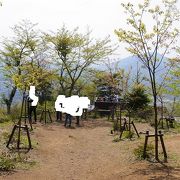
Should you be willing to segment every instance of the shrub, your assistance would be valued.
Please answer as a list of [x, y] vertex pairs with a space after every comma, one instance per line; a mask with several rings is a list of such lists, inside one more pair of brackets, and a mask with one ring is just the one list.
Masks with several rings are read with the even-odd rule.
[[[134, 148], [134, 154], [137, 158], [142, 160], [143, 159], [144, 145], [143, 143], [143, 145], [139, 145], [135, 150]], [[146, 152], [146, 158], [150, 158], [154, 152], [154, 146], [152, 144], [148, 144], [150, 145], [147, 145]]]
[[113, 142], [119, 142], [120, 140], [119, 136], [116, 136], [113, 140]]
[[28, 169], [37, 164], [36, 163], [36, 162], [30, 159], [26, 154], [17, 152], [13, 153], [3, 152], [0, 156], [0, 171], [10, 171], [16, 168], [19, 169]]
[[134, 132], [132, 131], [124, 131], [123, 134], [123, 138], [131, 139], [134, 135]]
[[14, 169], [15, 167], [15, 162], [13, 158], [9, 155], [5, 153], [3, 153], [0, 157], [0, 170], [3, 171], [9, 171]]

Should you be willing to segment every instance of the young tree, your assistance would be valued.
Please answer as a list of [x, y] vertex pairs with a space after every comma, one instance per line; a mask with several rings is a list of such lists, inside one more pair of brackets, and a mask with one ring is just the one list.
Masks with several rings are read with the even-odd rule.
[[2, 42], [3, 47], [0, 51], [1, 62], [3, 74], [5, 78], [6, 82], [5, 81], [7, 89], [8, 87], [9, 93], [7, 94], [3, 94], [3, 101], [6, 105], [8, 114], [10, 113], [12, 102], [17, 90], [17, 86], [18, 85], [13, 82], [12, 77], [15, 75], [21, 75], [21, 69], [27, 60], [30, 60], [33, 55], [33, 51], [34, 51], [37, 45], [38, 40], [37, 39], [37, 34], [34, 30], [35, 25], [28, 21], [23, 21], [23, 22], [13, 27], [14, 36], [10, 39], [6, 39]]
[[113, 62], [109, 60], [108, 60], [107, 64], [106, 62], [107, 72], [108, 76], [104, 78], [104, 82], [105, 81], [107, 85], [111, 86], [123, 99], [128, 92], [130, 87], [131, 72], [132, 68], [129, 68], [128, 71], [125, 71], [125, 69], [120, 68], [118, 62], [111, 63]]
[[140, 109], [146, 108], [148, 105], [148, 104], [150, 101], [148, 97], [148, 93], [147, 95], [146, 92], [144, 85], [140, 84], [134, 84], [134, 85], [129, 93], [127, 94], [125, 99], [127, 100], [128, 104], [128, 106], [131, 110], [136, 111]]
[[[144, 4], [139, 4], [137, 9], [132, 3], [122, 4], [128, 16], [127, 20], [127, 24], [130, 26], [130, 30], [124, 29], [120, 29], [115, 31], [116, 34], [121, 42], [127, 43], [130, 46], [126, 49], [133, 54], [136, 55], [146, 68], [148, 70], [151, 87], [153, 99], [154, 114], [155, 128], [155, 159], [158, 160], [158, 121], [157, 98], [157, 79], [156, 74], [157, 76], [158, 69], [163, 60], [165, 56], [172, 48], [179, 33], [178, 29], [174, 28], [174, 24], [179, 20], [179, 12], [176, 6], [176, 0], [171, 1], [163, 0], [161, 4], [154, 7], [151, 6], [150, 0], [144, 0]], [[144, 17], [148, 18], [148, 21], [145, 22]], [[163, 55], [159, 58], [158, 54]]]
[[[179, 99], [180, 91], [180, 65], [179, 61], [180, 57], [179, 56], [171, 60], [172, 68], [166, 79], [167, 85], [166, 83], [165, 91], [166, 97], [167, 95], [173, 98], [171, 100], [172, 103], [168, 103], [171, 104], [171, 108], [169, 110], [169, 115], [172, 115], [173, 116], [175, 111], [175, 107], [178, 102], [179, 104], [180, 97]], [[179, 54], [180, 50], [180, 49], [178, 49], [177, 51]]]
[[59, 76], [59, 83], [62, 91], [61, 92], [66, 95], [71, 96], [75, 87], [75, 86], [79, 79], [86, 71], [92, 64], [104, 59], [106, 57], [112, 53], [112, 49], [109, 43], [111, 43], [110, 42], [109, 38], [105, 38], [104, 40], [96, 40], [92, 38], [91, 39], [90, 32], [85, 33], [87, 34], [82, 34], [77, 31], [78, 29], [72, 30], [74, 31], [70, 31], [64, 26], [60, 29], [59, 29], [57, 33], [47, 34], [45, 34], [45, 38], [46, 40], [49, 44], [49, 46], [52, 51], [50, 52], [55, 55], [52, 58], [56, 60], [55, 66], [59, 68], [57, 69]]

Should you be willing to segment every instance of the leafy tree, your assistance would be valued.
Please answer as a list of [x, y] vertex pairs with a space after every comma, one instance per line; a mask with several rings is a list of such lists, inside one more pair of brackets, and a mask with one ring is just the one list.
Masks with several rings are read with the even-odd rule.
[[[150, 0], [144, 0], [144, 4], [139, 4], [137, 9], [132, 3], [122, 4], [128, 16], [127, 20], [127, 24], [130, 26], [130, 30], [120, 28], [120, 29], [115, 31], [116, 34], [121, 42], [127, 43], [130, 46], [126, 49], [134, 55], [136, 55], [146, 68], [148, 70], [151, 87], [153, 99], [154, 114], [155, 128], [155, 159], [158, 160], [158, 126], [157, 94], [157, 78], [156, 76], [159, 69], [158, 69], [160, 65], [163, 61], [165, 56], [174, 46], [173, 46], [179, 34], [178, 29], [174, 28], [174, 24], [179, 20], [179, 12], [176, 6], [176, 0], [172, 1], [164, 0], [159, 5], [153, 6], [152, 5]], [[144, 17], [148, 18], [148, 21], [145, 22]], [[162, 54], [161, 58], [158, 57], [158, 54]]]
[[47, 97], [50, 97], [52, 92], [52, 82], [55, 78], [55, 73], [54, 71], [50, 69], [50, 70], [44, 67], [39, 66], [34, 63], [27, 63], [22, 67], [21, 68], [21, 75], [16, 74], [14, 75], [13, 75], [12, 79], [14, 83], [15, 85], [16, 83], [17, 88], [21, 90], [29, 90], [29, 87], [32, 85], [36, 87], [36, 91], [39, 95], [42, 100], [46, 94]]
[[31, 59], [33, 55], [33, 51], [34, 51], [37, 45], [38, 40], [37, 38], [37, 34], [34, 30], [35, 25], [28, 21], [21, 21], [23, 22], [17, 25], [16, 25], [12, 28], [15, 36], [10, 39], [6, 38], [2, 43], [3, 47], [0, 52], [2, 68], [3, 73], [6, 80], [6, 86], [9, 90], [9, 94], [3, 94], [3, 102], [6, 104], [7, 108], [7, 112], [9, 115], [11, 108], [12, 102], [17, 90], [17, 86], [18, 85], [13, 82], [12, 77], [15, 75], [21, 75], [21, 69], [25, 63], [26, 61]]
[[55, 60], [55, 64], [57, 68], [59, 82], [61, 90], [61, 94], [62, 93], [66, 95], [71, 96], [73, 92], [78, 81], [83, 74], [85, 74], [88, 69], [92, 64], [104, 59], [104, 58], [112, 53], [112, 48], [109, 43], [111, 43], [110, 42], [109, 38], [105, 38], [104, 40], [96, 40], [92, 38], [91, 37], [91, 33], [89, 32], [85, 33], [87, 34], [82, 34], [77, 31], [79, 29], [75, 29], [71, 31], [69, 30], [64, 26], [63, 27], [56, 32], [57, 33], [45, 34], [45, 39], [48, 43], [52, 55], [50, 56]]

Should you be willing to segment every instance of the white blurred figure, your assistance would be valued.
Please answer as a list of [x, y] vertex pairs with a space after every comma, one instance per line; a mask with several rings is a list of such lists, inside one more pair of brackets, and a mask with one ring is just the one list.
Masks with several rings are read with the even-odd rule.
[[73, 116], [82, 116], [83, 110], [84, 109], [88, 109], [88, 108], [90, 104], [90, 99], [89, 101], [88, 97], [79, 97], [78, 95], [74, 95], [65, 99], [67, 99], [65, 105], [66, 110], [65, 108], [66, 113], [71, 114]]
[[30, 99], [33, 100], [31, 104], [31, 106], [37, 106], [38, 101], [39, 99], [35, 94], [35, 86], [30, 86], [29, 95]]
[[79, 97], [78, 95], [74, 95], [70, 97], [65, 98], [65, 96], [61, 95], [59, 95], [55, 103], [55, 107], [56, 111], [64, 112], [68, 114], [66, 114], [65, 125], [64, 123], [65, 127], [69, 121], [69, 126], [71, 126], [71, 122], [72, 116], [75, 116], [77, 119], [77, 123], [79, 126], [79, 119], [81, 115], [82, 117], [83, 109], [88, 109], [88, 108], [90, 104], [90, 99], [89, 101], [88, 97]]
[[58, 120], [62, 121], [62, 112], [66, 112], [64, 111], [64, 107], [65, 101], [66, 99], [64, 95], [59, 95], [56, 100], [55, 103], [56, 114], [56, 118], [57, 122]]
[[34, 113], [34, 122], [35, 120], [34, 124], [35, 123], [37, 122], [36, 109], [39, 98], [35, 95], [35, 86], [30, 86], [29, 95], [27, 99], [28, 101], [28, 112], [29, 120], [32, 124], [32, 113]]

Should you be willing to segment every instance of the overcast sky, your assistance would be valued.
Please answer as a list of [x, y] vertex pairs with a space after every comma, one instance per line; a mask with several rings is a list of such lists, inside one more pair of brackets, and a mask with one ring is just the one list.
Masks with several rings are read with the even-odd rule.
[[[114, 43], [118, 42], [116, 35], [114, 33], [114, 29], [118, 29], [120, 27], [126, 27], [125, 20], [125, 16], [122, 9], [121, 3], [128, 0], [49, 0], [51, 1], [45, 0], [1, 0], [3, 5], [0, 9], [0, 24], [1, 22], [0, 31], [0, 36], [8, 36], [12, 33], [10, 27], [11, 27], [19, 22], [23, 19], [27, 19], [34, 23], [38, 23], [38, 27], [43, 31], [50, 30], [56, 31], [55, 30], [63, 25], [63, 22], [69, 28], [73, 28], [79, 26], [81, 31], [85, 31], [88, 25], [93, 31], [93, 36], [97, 38], [102, 38], [110, 34], [112, 40]], [[128, 54], [123, 48], [119, 48], [119, 57], [122, 58], [128, 56]], [[132, 0], [136, 2], [143, 0]], [[180, 2], [178, 2], [178, 7], [180, 7]]]

